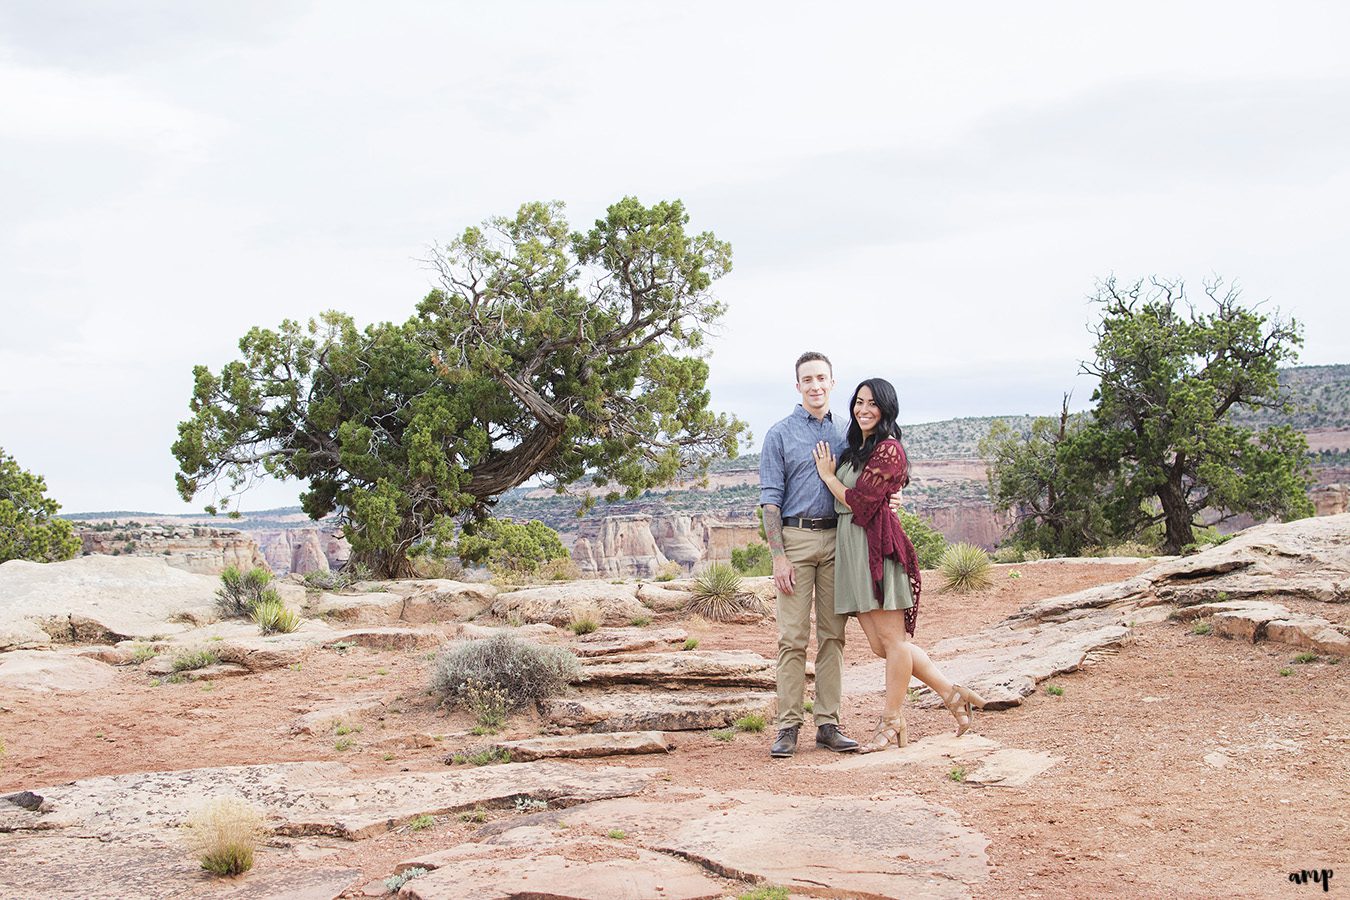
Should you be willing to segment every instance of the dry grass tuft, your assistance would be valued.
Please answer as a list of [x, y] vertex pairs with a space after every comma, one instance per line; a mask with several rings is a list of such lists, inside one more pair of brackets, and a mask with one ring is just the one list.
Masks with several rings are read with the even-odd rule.
[[192, 815], [187, 822], [189, 846], [199, 858], [203, 869], [220, 876], [233, 876], [250, 870], [253, 866], [255, 848], [262, 836], [262, 817], [254, 807], [244, 801], [228, 797], [213, 799]]

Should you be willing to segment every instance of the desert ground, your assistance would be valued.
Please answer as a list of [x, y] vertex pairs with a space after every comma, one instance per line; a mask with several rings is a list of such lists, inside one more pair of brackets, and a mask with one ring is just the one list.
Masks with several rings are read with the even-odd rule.
[[[984, 842], [982, 859], [953, 895], [977, 897], [1298, 897], [1323, 892], [1320, 885], [1290, 883], [1291, 872], [1331, 870], [1330, 895], [1350, 890], [1350, 700], [1350, 664], [1336, 655], [1301, 656], [1290, 645], [1199, 635], [1188, 621], [1138, 623], [1116, 646], [1088, 653], [1078, 669], [1045, 679], [1016, 707], [977, 712], [973, 731], [952, 742], [953, 718], [942, 708], [909, 707], [910, 748], [848, 758], [814, 748], [808, 726], [794, 759], [770, 759], [771, 728], [721, 741], [710, 731], [667, 731], [670, 753], [619, 759], [661, 771], [657, 795], [677, 804], [682, 791], [761, 791], [804, 803], [814, 798], [916, 798], [947, 811]], [[118, 666], [108, 686], [88, 692], [0, 689], [0, 795], [100, 776], [301, 761], [342, 762], [363, 777], [472, 768], [447, 765], [449, 755], [498, 739], [531, 737], [546, 729], [538, 714], [519, 713], [494, 737], [473, 736], [469, 713], [441, 708], [427, 690], [435, 649], [386, 650], [357, 646], [312, 650], [297, 664], [245, 677], [170, 683], [134, 665]], [[252, 873], [225, 883], [242, 896], [278, 895], [247, 890], [250, 878], [299, 859], [360, 873], [339, 896], [378, 896], [400, 864], [428, 853], [484, 840], [524, 814], [516, 808], [490, 808], [473, 815], [437, 815], [429, 828], [401, 826], [357, 841], [323, 836], [269, 838]], [[938, 573], [928, 573], [917, 638], [925, 646], [980, 631], [1039, 601], [1129, 579], [1150, 568], [1151, 561], [1052, 560], [994, 567], [992, 586], [968, 595], [942, 592]], [[46, 896], [54, 883], [78, 897], [82, 869], [62, 876], [60, 857], [27, 858], [18, 832], [0, 837], [0, 883], [6, 896]], [[844, 730], [860, 739], [868, 737], [880, 704], [880, 670], [855, 622], [846, 650]], [[773, 658], [777, 639], [772, 615], [752, 624], [717, 624], [672, 611], [657, 613], [648, 627], [682, 626], [706, 650], [749, 650]], [[958, 776], [975, 765], [960, 749], [980, 741], [1035, 753], [1049, 765], [1021, 783], [977, 783]], [[588, 818], [584, 804], [541, 819], [543, 826], [593, 838], [590, 864], [643, 847], [641, 834], [613, 841], [603, 821]], [[296, 718], [354, 697], [380, 700], [342, 743], [326, 728], [297, 732]], [[1350, 626], [1350, 606], [1283, 597], [1289, 608]], [[204, 874], [164, 896], [216, 896], [224, 887]], [[726, 897], [738, 897], [755, 885], [724, 872], [707, 872]], [[858, 896], [823, 882], [791, 896]], [[610, 758], [573, 761], [584, 768], [613, 766]], [[425, 626], [451, 636], [458, 624]], [[825, 832], [837, 824], [826, 815], [817, 824]], [[565, 892], [501, 896], [575, 896]], [[922, 854], [924, 835], [909, 835]]]

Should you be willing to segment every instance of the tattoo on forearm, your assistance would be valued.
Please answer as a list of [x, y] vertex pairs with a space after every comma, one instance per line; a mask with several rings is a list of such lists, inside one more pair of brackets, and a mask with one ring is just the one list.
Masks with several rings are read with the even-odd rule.
[[781, 507], [774, 505], [766, 505], [762, 506], [763, 514], [763, 522], [766, 539], [773, 556], [785, 553], [782, 530], [783, 526], [782, 522]]

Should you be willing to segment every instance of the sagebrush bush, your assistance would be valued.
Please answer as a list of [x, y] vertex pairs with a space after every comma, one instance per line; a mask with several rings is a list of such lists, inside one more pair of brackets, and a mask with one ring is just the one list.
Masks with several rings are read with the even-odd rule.
[[254, 807], [236, 798], [216, 798], [191, 815], [187, 822], [188, 835], [187, 842], [193, 853], [198, 856], [202, 867], [216, 875], [229, 876], [240, 874], [253, 868], [255, 848], [262, 835], [262, 817]]
[[286, 633], [292, 633], [299, 627], [300, 621], [298, 614], [287, 608], [278, 597], [276, 600], [267, 600], [259, 603], [253, 608], [252, 619], [259, 627], [263, 634]]
[[714, 562], [694, 579], [691, 597], [685, 606], [689, 612], [714, 621], [723, 621], [733, 618], [747, 608], [741, 597], [742, 577], [732, 566]]
[[172, 661], [172, 667], [175, 672], [179, 672], [200, 669], [220, 662], [218, 654], [213, 650], [200, 649], [202, 650], [190, 651], [184, 650], [175, 656]]
[[324, 591], [334, 591], [343, 590], [358, 582], [370, 579], [372, 574], [368, 567], [356, 562], [350, 562], [339, 570], [317, 571], [306, 573], [302, 579], [304, 585], [310, 589]]
[[496, 687], [505, 692], [513, 709], [559, 694], [580, 675], [580, 665], [575, 655], [564, 649], [526, 642], [510, 634], [498, 634], [488, 639], [458, 642], [442, 653], [435, 664], [430, 689], [444, 703], [454, 704], [467, 703], [470, 683]]
[[261, 567], [256, 567], [245, 573], [240, 571], [237, 567], [229, 566], [221, 574], [222, 587], [217, 591], [217, 605], [223, 617], [246, 617], [250, 615], [254, 606], [263, 601], [274, 598], [280, 600], [274, 588], [269, 587], [272, 577], [270, 571]]
[[548, 560], [541, 564], [537, 574], [541, 580], [550, 581], [574, 581], [582, 578], [582, 573], [576, 562], [568, 557]]
[[1024, 558], [1022, 550], [1014, 546], [1004, 546], [996, 549], [992, 557], [993, 561], [1000, 564], [1009, 564], [1022, 562]]
[[939, 562], [939, 569], [946, 580], [943, 589], [961, 592], [971, 591], [986, 587], [991, 583], [990, 569], [991, 565], [990, 559], [983, 549], [964, 543], [959, 543], [948, 548]]

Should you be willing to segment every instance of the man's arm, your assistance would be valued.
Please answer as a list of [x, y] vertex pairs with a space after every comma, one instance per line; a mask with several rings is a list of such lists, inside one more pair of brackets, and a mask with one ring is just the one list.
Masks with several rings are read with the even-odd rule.
[[769, 504], [762, 506], [765, 537], [771, 551], [775, 586], [782, 593], [792, 595], [795, 588], [795, 575], [794, 568], [786, 555], [783, 541], [781, 508], [777, 505]]

